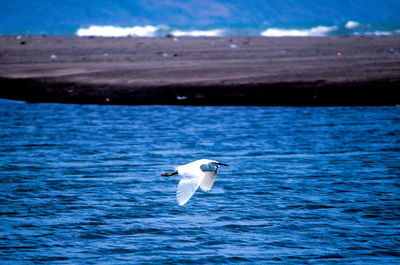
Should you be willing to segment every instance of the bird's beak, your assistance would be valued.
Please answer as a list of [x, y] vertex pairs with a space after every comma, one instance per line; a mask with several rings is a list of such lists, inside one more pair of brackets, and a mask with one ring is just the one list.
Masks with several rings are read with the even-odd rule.
[[218, 165], [227, 166], [229, 165], [223, 163], [217, 162], [216, 164]]

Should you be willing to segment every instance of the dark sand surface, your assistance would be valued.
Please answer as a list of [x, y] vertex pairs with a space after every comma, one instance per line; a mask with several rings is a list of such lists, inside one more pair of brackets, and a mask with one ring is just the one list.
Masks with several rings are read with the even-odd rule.
[[199, 38], [96, 38], [34, 36], [0, 36], [0, 97], [24, 100], [30, 102], [53, 102], [115, 104], [171, 104], [194, 105], [395, 105], [400, 103], [396, 92], [400, 87], [400, 36], [390, 37], [326, 37], [304, 38], [247, 38], [243, 37]]

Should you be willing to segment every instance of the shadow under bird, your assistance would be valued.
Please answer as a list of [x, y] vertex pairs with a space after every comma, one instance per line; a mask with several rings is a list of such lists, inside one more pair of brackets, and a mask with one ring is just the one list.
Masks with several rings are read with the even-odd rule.
[[182, 206], [190, 199], [198, 188], [199, 187], [204, 191], [209, 191], [213, 185], [217, 176], [219, 166], [227, 166], [229, 165], [213, 160], [206, 159], [202, 159], [183, 165], [179, 166], [175, 168], [175, 172], [171, 173], [164, 173], [160, 176], [169, 177], [178, 174], [181, 178], [177, 188], [176, 198], [179, 205]]

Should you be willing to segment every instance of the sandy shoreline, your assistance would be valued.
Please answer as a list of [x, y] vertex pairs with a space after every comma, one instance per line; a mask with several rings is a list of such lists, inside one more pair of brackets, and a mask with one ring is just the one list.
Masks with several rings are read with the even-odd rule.
[[242, 37], [202, 38], [100, 38], [21, 36], [0, 36], [0, 97], [23, 100], [30, 102], [53, 102], [138, 105], [143, 104], [214, 105], [399, 105], [400, 101], [395, 95], [400, 83], [400, 36], [390, 37], [339, 37], [305, 38], [248, 38]]

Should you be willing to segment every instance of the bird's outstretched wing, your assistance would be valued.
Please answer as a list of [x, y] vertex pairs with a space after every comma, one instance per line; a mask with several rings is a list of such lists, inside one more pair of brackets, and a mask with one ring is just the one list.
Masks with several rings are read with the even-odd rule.
[[216, 179], [217, 174], [215, 173], [217, 172], [207, 171], [206, 170], [204, 178], [201, 180], [200, 184], [200, 188], [204, 191], [209, 191], [213, 185]]
[[207, 171], [207, 170], [204, 171], [201, 169], [202, 165], [206, 165], [209, 161], [204, 159], [202, 160], [198, 160], [188, 164], [181, 166], [177, 167], [176, 170], [181, 177], [181, 179], [178, 185], [176, 197], [178, 202], [181, 206], [185, 204], [193, 195], [199, 186], [205, 191], [210, 190], [215, 180], [216, 176], [216, 172]]
[[178, 186], [176, 196], [179, 205], [182, 206], [191, 198], [199, 186], [201, 181], [197, 178], [182, 178], [179, 183]]

